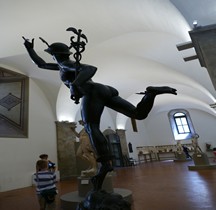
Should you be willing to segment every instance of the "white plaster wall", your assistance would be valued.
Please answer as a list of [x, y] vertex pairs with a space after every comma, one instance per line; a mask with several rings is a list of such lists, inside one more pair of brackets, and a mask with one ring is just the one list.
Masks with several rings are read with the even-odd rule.
[[18, 188], [21, 188], [32, 185], [31, 179], [31, 175], [35, 170], [35, 164], [38, 159], [38, 156], [42, 153], [47, 153], [52, 161], [56, 162], [57, 160], [56, 140], [55, 117], [52, 112], [50, 105], [41, 90], [33, 80], [30, 80], [29, 113], [29, 138], [0, 138], [0, 192], [6, 191]]
[[167, 112], [161, 112], [159, 113], [153, 117], [146, 119], [147, 129], [147, 133], [148, 131], [150, 138], [150, 145], [156, 146], [154, 145], [165, 145], [176, 144], [176, 143], [173, 136]]
[[150, 145], [150, 140], [146, 127], [145, 122], [144, 120], [138, 121], [140, 120], [136, 120], [136, 121], [138, 132], [133, 132], [132, 124], [130, 119], [128, 119], [126, 125], [126, 135], [127, 145], [130, 141], [132, 143], [133, 151], [133, 153], [129, 153], [129, 156], [135, 159], [138, 159], [136, 148], [137, 147], [142, 146], [146, 146]]
[[216, 147], [216, 117], [206, 112], [194, 109], [191, 109], [190, 112], [191, 117], [193, 121], [193, 123], [195, 130], [199, 135], [199, 144], [201, 148], [205, 151], [205, 144], [206, 142], [211, 143], [212, 147]]

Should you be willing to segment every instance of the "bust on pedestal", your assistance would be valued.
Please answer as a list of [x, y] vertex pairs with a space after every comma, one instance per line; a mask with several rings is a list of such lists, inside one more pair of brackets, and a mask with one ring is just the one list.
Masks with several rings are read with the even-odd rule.
[[192, 145], [194, 149], [193, 160], [194, 160], [194, 164], [199, 166], [202, 165], [209, 165], [209, 161], [207, 155], [203, 152], [202, 151], [198, 144], [198, 140], [199, 136], [200, 135], [196, 134], [193, 137], [192, 141]]
[[200, 135], [196, 134], [193, 137], [192, 141], [192, 145], [194, 150], [193, 159], [195, 166], [188, 166], [189, 170], [197, 170], [202, 169], [211, 168], [211, 165], [209, 164], [209, 160], [206, 154], [203, 152], [202, 151], [198, 144], [198, 140], [199, 136]]

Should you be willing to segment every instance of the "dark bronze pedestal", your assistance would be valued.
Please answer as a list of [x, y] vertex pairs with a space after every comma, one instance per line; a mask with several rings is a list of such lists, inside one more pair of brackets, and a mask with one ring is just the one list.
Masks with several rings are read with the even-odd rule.
[[[78, 177], [78, 191], [71, 192], [63, 195], [60, 197], [61, 205], [62, 210], [76, 210], [77, 204], [84, 200], [87, 193], [92, 189], [92, 185], [89, 178]], [[112, 175], [107, 175], [105, 179], [103, 184], [102, 189], [109, 193], [115, 193], [119, 194], [127, 201], [131, 203], [132, 201], [132, 193], [130, 190], [119, 188], [113, 188], [112, 179]]]

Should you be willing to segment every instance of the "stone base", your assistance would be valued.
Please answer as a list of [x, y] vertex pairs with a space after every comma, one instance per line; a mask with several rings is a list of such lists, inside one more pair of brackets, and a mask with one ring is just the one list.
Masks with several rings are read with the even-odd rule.
[[[78, 179], [78, 195], [81, 197], [85, 197], [88, 192], [93, 189], [93, 186], [91, 182], [91, 177], [80, 177], [76, 178]], [[104, 180], [102, 187], [102, 189], [109, 193], [112, 193], [113, 192], [112, 175], [107, 175]]]
[[187, 158], [185, 153], [181, 152], [182, 153], [176, 152], [176, 160], [175, 158], [174, 162], [180, 162], [191, 161], [192, 159], [191, 158]]
[[174, 162], [183, 162], [192, 161], [192, 159], [188, 158], [186, 159], [175, 159]]
[[194, 153], [193, 155], [193, 159], [195, 166], [201, 166], [210, 165], [209, 162], [209, 160], [206, 154], [204, 153]]
[[[75, 191], [70, 193], [65, 194], [60, 197], [61, 206], [62, 210], [76, 210], [76, 208], [78, 204], [79, 203], [85, 199], [85, 197], [80, 197], [78, 191]], [[132, 192], [130, 190], [119, 188], [115, 188], [114, 187], [113, 192], [119, 194], [126, 200], [131, 203], [132, 203]]]
[[195, 165], [193, 166], [188, 166], [188, 169], [191, 170], [195, 170], [210, 169], [216, 169], [216, 165], [210, 165], [209, 160], [206, 154], [204, 153], [197, 153], [193, 154], [193, 160]]
[[183, 161], [187, 160], [185, 153], [182, 153], [176, 152], [176, 159], [179, 160], [185, 160]]
[[201, 165], [197, 166], [188, 166], [188, 169], [191, 170], [197, 170], [210, 169], [216, 169], [216, 165]]
[[[78, 203], [79, 203], [84, 200], [87, 193], [93, 189], [93, 186], [90, 179], [92, 178], [90, 177], [79, 177], [77, 178], [78, 182], [78, 191], [76, 191], [63, 195], [60, 197], [61, 205], [62, 210], [76, 210]], [[115, 193], [119, 194], [126, 200], [131, 203], [132, 201], [132, 193], [130, 190], [118, 188], [113, 188], [112, 179], [112, 174], [108, 174], [105, 178], [103, 183], [102, 188], [104, 190], [108, 193]]]

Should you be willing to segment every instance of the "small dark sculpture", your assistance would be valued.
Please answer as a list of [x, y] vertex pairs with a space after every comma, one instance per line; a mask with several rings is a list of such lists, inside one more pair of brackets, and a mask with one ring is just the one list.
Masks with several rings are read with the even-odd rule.
[[[40, 38], [48, 47], [45, 51], [52, 55], [56, 63], [47, 63], [40, 57], [36, 53], [34, 49], [34, 39], [31, 41], [23, 37], [25, 41], [24, 44], [31, 58], [38, 67], [40, 68], [59, 71], [61, 79], [70, 90], [71, 98], [77, 104], [79, 103], [79, 99], [82, 98], [81, 113], [82, 119], [84, 122], [86, 131], [89, 135], [92, 144], [98, 158], [97, 161], [101, 163], [98, 173], [92, 178], [92, 181], [94, 188], [93, 190], [97, 191], [101, 189], [105, 177], [107, 173], [113, 170], [111, 163], [112, 157], [110, 153], [107, 141], [105, 137], [100, 130], [100, 120], [105, 106], [123, 114], [133, 119], [142, 120], [146, 118], [151, 110], [156, 96], [165, 93], [177, 95], [176, 90], [170, 87], [147, 87], [145, 92], [137, 93], [144, 95], [140, 102], [135, 106], [120, 97], [118, 91], [114, 88], [110, 86], [93, 82], [92, 78], [97, 71], [96, 67], [89, 65], [80, 63], [81, 58], [81, 54], [85, 49], [85, 45], [87, 41], [86, 36], [81, 33], [81, 30], [77, 30], [73, 28], [69, 28], [66, 30], [74, 32], [77, 37], [77, 41], [73, 41], [74, 35], [71, 39], [71, 44], [69, 47], [63, 43], [54, 43], [50, 45], [44, 40]], [[69, 50], [73, 48], [76, 51], [74, 55], [75, 61], [70, 60], [70, 55], [73, 53]], [[80, 40], [84, 38], [84, 42]]]
[[122, 196], [118, 194], [112, 193], [108, 193], [102, 190], [97, 191], [89, 192], [85, 199], [79, 204], [78, 205], [76, 210], [131, 210], [131, 205], [128, 201], [124, 200]]
[[128, 143], [129, 152], [132, 153], [133, 153], [133, 147], [131, 142]]
[[189, 150], [186, 146], [182, 145], [183, 150], [186, 156], [186, 158], [188, 158], [192, 159], [192, 157], [189, 153]]

